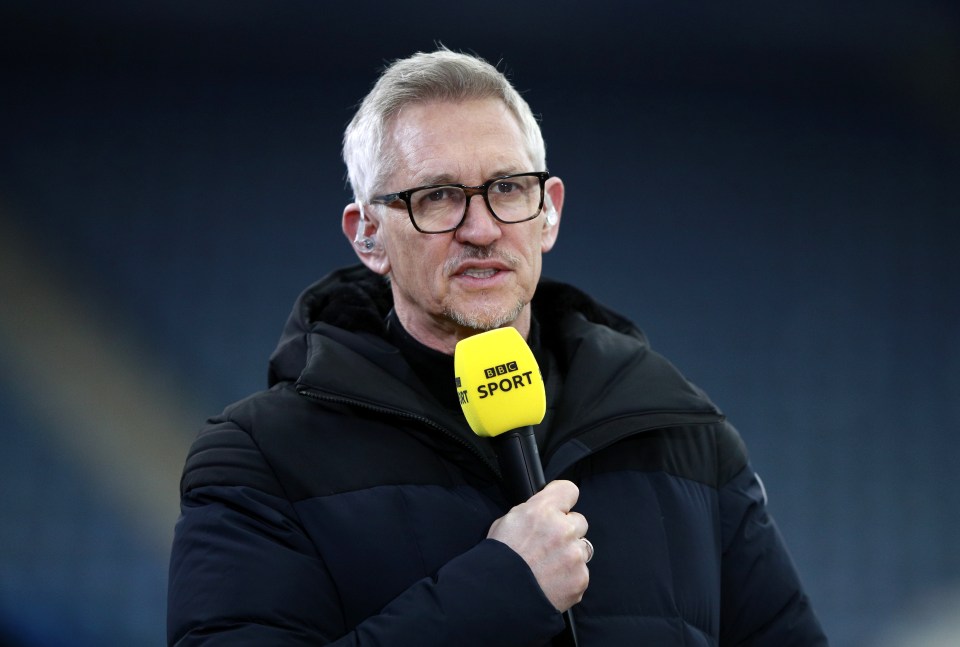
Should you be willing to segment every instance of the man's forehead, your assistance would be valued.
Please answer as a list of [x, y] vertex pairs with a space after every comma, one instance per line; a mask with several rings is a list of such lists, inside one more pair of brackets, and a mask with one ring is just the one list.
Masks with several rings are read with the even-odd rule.
[[466, 102], [434, 102], [412, 105], [392, 119], [385, 153], [394, 168], [393, 178], [419, 185], [444, 183], [479, 182], [493, 177], [532, 170], [530, 155], [518, 121], [503, 102], [497, 99]]

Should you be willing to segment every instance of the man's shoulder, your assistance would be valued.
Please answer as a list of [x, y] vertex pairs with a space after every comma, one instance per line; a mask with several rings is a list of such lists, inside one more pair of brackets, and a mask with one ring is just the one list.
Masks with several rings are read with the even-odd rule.
[[262, 450], [260, 439], [278, 425], [290, 425], [288, 421], [298, 416], [300, 398], [286, 382], [267, 390], [256, 392], [226, 407], [222, 413], [208, 419], [193, 441], [187, 456], [181, 481], [181, 492], [205, 486], [246, 486], [280, 496], [282, 492], [269, 461]]
[[299, 393], [295, 384], [282, 383], [229, 406], [200, 431], [187, 458], [182, 484], [183, 491], [205, 485], [253, 487], [295, 501], [365, 489], [383, 485], [438, 484], [448, 487], [460, 482], [452, 475], [447, 460], [478, 470], [476, 458], [462, 443], [444, 434], [439, 434], [416, 419], [387, 413], [379, 409], [324, 396], [314, 397]]

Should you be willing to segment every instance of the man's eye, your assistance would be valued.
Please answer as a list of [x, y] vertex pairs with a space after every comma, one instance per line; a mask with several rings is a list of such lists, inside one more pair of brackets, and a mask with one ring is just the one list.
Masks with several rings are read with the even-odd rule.
[[452, 197], [452, 191], [448, 188], [439, 188], [429, 192], [426, 196], [426, 201], [437, 202], [448, 200]]
[[520, 190], [521, 188], [516, 182], [506, 181], [501, 181], [494, 184], [492, 188], [496, 193], [503, 194], [507, 194], [516, 191]]

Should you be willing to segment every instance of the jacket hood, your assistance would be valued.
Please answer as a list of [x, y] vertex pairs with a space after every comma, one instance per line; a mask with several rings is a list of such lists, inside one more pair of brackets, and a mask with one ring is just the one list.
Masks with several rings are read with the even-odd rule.
[[[534, 315], [541, 324], [541, 342], [554, 351], [564, 373], [572, 375], [595, 373], [600, 365], [611, 383], [599, 386], [605, 391], [614, 388], [619, 377], [630, 374], [635, 388], [637, 374], [643, 377], [644, 390], [630, 398], [632, 407], [647, 400], [646, 408], [666, 411], [685, 410], [717, 410], [701, 390], [686, 381], [668, 361], [650, 349], [645, 336], [632, 322], [573, 286], [541, 277], [533, 302]], [[388, 280], [359, 264], [333, 271], [304, 290], [296, 301], [269, 364], [268, 381], [270, 387], [281, 381], [296, 381], [305, 369], [310, 353], [310, 334], [322, 330], [327, 334], [367, 337], [371, 342], [386, 337], [385, 319], [393, 305], [392, 294]], [[596, 403], [585, 401], [578, 403], [577, 408], [593, 409]], [[583, 398], [595, 397], [598, 393], [593, 389], [583, 389]]]
[[305, 289], [298, 297], [288, 318], [277, 346], [270, 358], [267, 384], [271, 387], [280, 381], [295, 381], [305, 367], [308, 354], [308, 336], [316, 324], [321, 323], [359, 333], [367, 333], [381, 337], [386, 335], [385, 319], [392, 306], [392, 294], [388, 281], [359, 263], [330, 273]]

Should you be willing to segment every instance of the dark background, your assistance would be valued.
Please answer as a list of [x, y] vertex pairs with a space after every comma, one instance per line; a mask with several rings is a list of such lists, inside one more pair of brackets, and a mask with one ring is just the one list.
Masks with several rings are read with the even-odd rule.
[[834, 645], [926, 645], [960, 615], [960, 492], [955, 484], [960, 416], [960, 201], [960, 16], [955, 3], [924, 0], [790, 3], [581, 2], [524, 3], [128, 2], [0, 2], [0, 637], [5, 645], [163, 644], [166, 567], [181, 461], [204, 417], [265, 384], [266, 361], [294, 298], [308, 283], [354, 258], [338, 227], [349, 196], [339, 150], [343, 128], [384, 62], [442, 44], [499, 62], [542, 120], [550, 170], [564, 179], [568, 190], [558, 245], [545, 259], [545, 274], [575, 283], [639, 323], [655, 346], [709, 393], [742, 432], [771, 497], [771, 506]]

